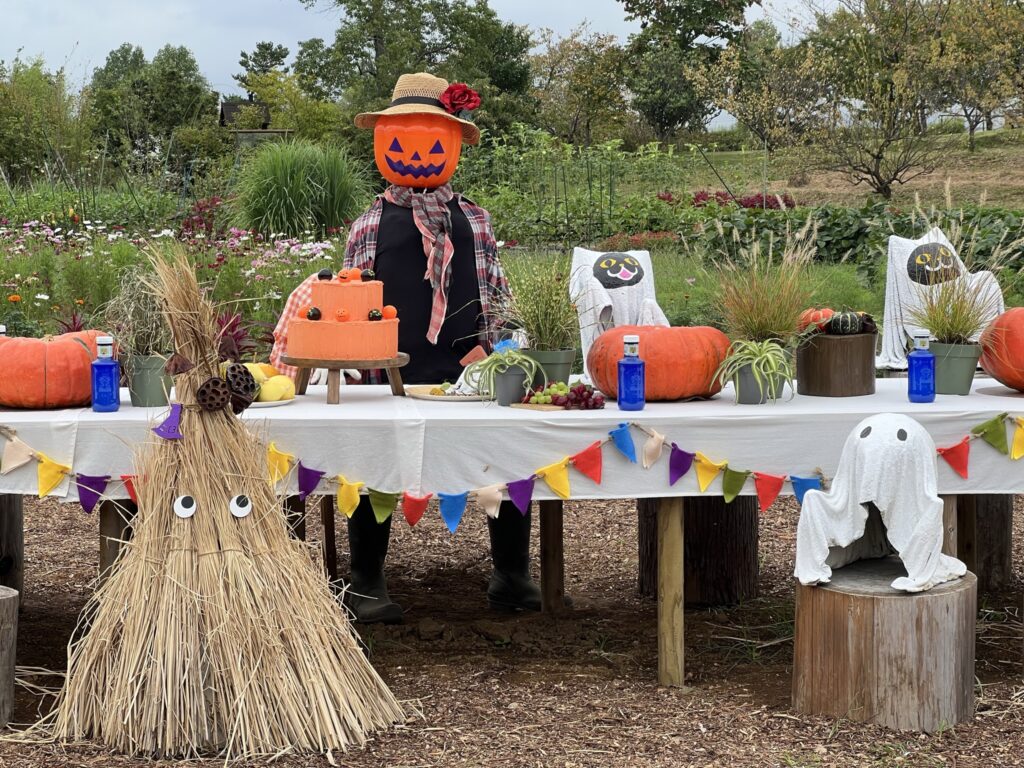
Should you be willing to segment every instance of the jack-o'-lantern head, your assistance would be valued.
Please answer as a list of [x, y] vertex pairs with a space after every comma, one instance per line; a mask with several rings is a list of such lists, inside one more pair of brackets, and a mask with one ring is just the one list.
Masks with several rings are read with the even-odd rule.
[[465, 85], [456, 83], [451, 86], [444, 80], [425, 73], [400, 76], [389, 108], [373, 113], [363, 113], [356, 116], [355, 123], [360, 128], [374, 128], [374, 150], [377, 167], [385, 179], [394, 185], [418, 188], [435, 188], [448, 182], [456, 169], [461, 153], [461, 143], [476, 144], [479, 140], [479, 129], [465, 117], [480, 104], [479, 96]]

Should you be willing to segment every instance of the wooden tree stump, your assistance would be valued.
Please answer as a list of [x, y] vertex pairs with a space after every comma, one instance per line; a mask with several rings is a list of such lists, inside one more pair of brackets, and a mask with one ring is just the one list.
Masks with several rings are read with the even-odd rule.
[[[685, 536], [684, 582], [686, 606], [728, 605], [756, 597], [758, 585], [758, 546], [759, 516], [756, 496], [740, 496], [728, 505], [721, 496], [686, 497], [683, 501]], [[639, 499], [638, 504], [638, 537], [639, 555], [638, 588], [641, 595], [653, 597], [657, 596], [657, 542], [656, 513], [659, 499]]]
[[973, 719], [977, 582], [973, 573], [921, 593], [910, 594], [893, 590], [889, 583], [906, 572], [897, 558], [860, 561], [834, 571], [831, 584], [797, 588], [794, 649], [793, 706], [799, 712], [880, 724], [894, 729], [932, 732]]
[[11, 588], [0, 586], [0, 729], [5, 727], [9, 721], [13, 710], [15, 663], [19, 593]]
[[23, 498], [18, 495], [0, 495], [0, 586], [6, 586], [18, 592], [20, 597], [23, 593], [24, 563], [24, 543]]

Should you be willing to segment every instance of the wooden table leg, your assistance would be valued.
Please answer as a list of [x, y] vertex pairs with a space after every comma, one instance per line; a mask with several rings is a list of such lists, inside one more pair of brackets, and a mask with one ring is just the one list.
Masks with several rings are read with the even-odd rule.
[[115, 562], [125, 542], [131, 538], [132, 532], [132, 522], [137, 512], [137, 507], [135, 503], [127, 500], [114, 500], [108, 499], [101, 501], [99, 508], [99, 524], [100, 540], [99, 567], [100, 581], [104, 580], [107, 576], [111, 567]]
[[663, 686], [680, 687], [684, 686], [684, 536], [683, 499], [679, 497], [660, 498], [657, 514], [658, 542], [658, 588], [657, 607], [658, 629], [658, 683]]
[[564, 560], [563, 537], [563, 505], [561, 500], [539, 501], [542, 612], [551, 615], [556, 615], [564, 611]]
[[24, 604], [23, 594], [24, 582], [24, 533], [23, 498], [19, 495], [0, 495], [0, 585], [16, 590], [21, 597], [20, 604]]
[[957, 558], [958, 552], [958, 528], [957, 495], [943, 495], [939, 497], [943, 500], [943, 543], [942, 552], [947, 555]]
[[299, 368], [297, 373], [296, 384], [296, 394], [301, 395], [305, 395], [307, 391], [312, 369], [308, 368]]
[[321, 518], [323, 529], [323, 557], [325, 570], [330, 582], [334, 582], [338, 580], [337, 561], [337, 554], [335, 526], [335, 511], [334, 496], [326, 495], [321, 498]]
[[404, 385], [399, 368], [387, 368], [387, 374], [393, 396], [405, 396]]
[[302, 541], [306, 540], [306, 508], [305, 501], [300, 499], [298, 495], [290, 495], [285, 498], [284, 505], [284, 509], [289, 527], [289, 531], [292, 536]]
[[340, 404], [340, 394], [342, 373], [340, 369], [329, 369], [327, 375], [327, 404]]

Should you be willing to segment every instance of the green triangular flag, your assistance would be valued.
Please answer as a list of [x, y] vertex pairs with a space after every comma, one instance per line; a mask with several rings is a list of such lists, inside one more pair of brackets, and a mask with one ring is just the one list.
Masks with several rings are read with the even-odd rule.
[[1003, 413], [973, 427], [971, 433], [982, 438], [994, 448], [1005, 455], [1009, 455], [1009, 448], [1006, 433], [1006, 425], [1007, 413]]
[[726, 466], [723, 473], [722, 482], [723, 494], [725, 503], [730, 503], [738, 496], [751, 472], [735, 470], [730, 467]]
[[395, 511], [399, 497], [399, 493], [391, 493], [383, 492], [373, 489], [368, 489], [368, 495], [377, 523], [381, 524], [387, 520]]

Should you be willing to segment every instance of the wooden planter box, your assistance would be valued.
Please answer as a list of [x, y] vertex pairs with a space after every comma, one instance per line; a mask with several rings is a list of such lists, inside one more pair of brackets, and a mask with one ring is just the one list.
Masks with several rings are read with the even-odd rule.
[[849, 335], [833, 335], [818, 333], [807, 338], [797, 349], [796, 360], [797, 392], [802, 395], [829, 397], [844, 397], [870, 395], [875, 393], [875, 357], [876, 333], [865, 333]]

